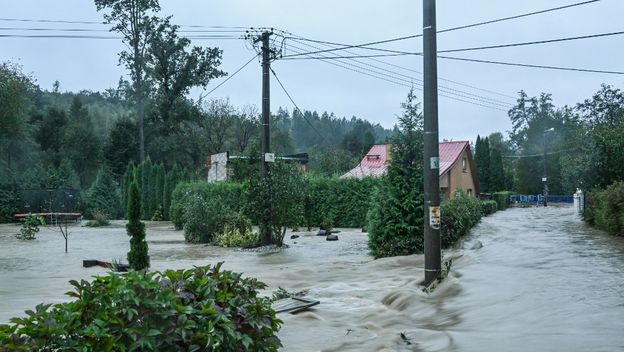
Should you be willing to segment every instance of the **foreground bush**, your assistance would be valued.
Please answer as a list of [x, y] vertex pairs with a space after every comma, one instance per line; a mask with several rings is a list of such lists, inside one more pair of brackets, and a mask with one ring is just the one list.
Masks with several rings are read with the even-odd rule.
[[481, 202], [476, 198], [468, 196], [461, 190], [456, 190], [450, 200], [443, 201], [441, 205], [441, 230], [440, 232], [442, 248], [449, 248], [459, 239], [470, 231], [481, 219]]
[[52, 305], [38, 305], [34, 311], [29, 310], [26, 317], [11, 319], [12, 325], [0, 325], [0, 351], [239, 351], [276, 351], [281, 345], [276, 335], [281, 323], [271, 308], [269, 299], [257, 296], [257, 289], [264, 289], [266, 285], [252, 278], [242, 278], [240, 274], [220, 270], [219, 264], [214, 267], [198, 267], [193, 269], [142, 274], [134, 272], [122, 275], [113, 274], [96, 278], [90, 283], [84, 280], [80, 282], [70, 281], [75, 290], [67, 294], [76, 300], [71, 302]]
[[498, 205], [498, 210], [503, 210], [507, 209], [510, 205], [510, 197], [513, 193], [508, 191], [504, 191], [502, 192], [496, 192], [492, 194], [492, 200], [496, 201]]
[[583, 218], [591, 225], [603, 230], [613, 235], [624, 236], [624, 182], [619, 181], [602, 190], [595, 190], [589, 193], [586, 204], [586, 208], [583, 214]]

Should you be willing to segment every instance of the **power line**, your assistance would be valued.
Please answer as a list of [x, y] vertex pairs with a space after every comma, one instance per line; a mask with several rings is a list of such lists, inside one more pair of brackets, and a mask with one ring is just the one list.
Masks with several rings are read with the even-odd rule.
[[[437, 57], [442, 59], [471, 62], [479, 63], [492, 64], [511, 66], [530, 68], [546, 69], [566, 71], [585, 72], [590, 73], [611, 74], [622, 75], [624, 72], [620, 71], [616, 71], [593, 69], [566, 67], [547, 65], [531, 64], [508, 62], [488, 60], [476, 59], [438, 55]], [[335, 56], [323, 57], [284, 57], [279, 60], [336, 60], [350, 58], [373, 58], [393, 56], [397, 56], [412, 55], [412, 53], [408, 53], [404, 54], [372, 55]], [[391, 65], [393, 64], [387, 63], [387, 64]]]
[[[361, 66], [353, 65], [361, 69], [367, 70], [374, 73], [390, 77], [396, 80], [402, 81], [408, 84], [413, 85], [416, 80], [418, 85], [422, 86], [421, 79], [417, 78], [394, 71], [353, 59], [348, 60], [353, 61], [365, 66], [375, 68], [373, 69], [384, 71], [384, 72], [375, 71]], [[449, 94], [453, 94], [485, 103], [494, 105], [508, 109], [511, 105], [510, 103], [472, 93], [467, 92], [444, 86], [440, 86], [440, 90]], [[317, 48], [309, 44], [301, 43], [304, 45]], [[303, 49], [295, 46], [296, 49], [305, 50]]]
[[329, 142], [325, 139], [325, 138], [313, 125], [305, 116], [304, 112], [302, 111], [294, 101], [291, 96], [277, 76], [273, 68], [270, 68], [270, 70], [282, 89], [285, 93], [296, 109], [300, 112], [302, 117], [319, 136], [327, 143]]
[[[543, 157], [544, 153], [539, 153], [539, 154], [519, 155], [504, 155], [501, 157], [506, 158], [519, 159], [523, 158], [538, 157]], [[546, 153], [548, 154], [546, 155], [552, 155], [559, 154], [567, 152], [576, 151], [580, 149], [580, 148], [576, 147], [578, 148], [573, 148], [556, 151]]]
[[438, 56], [438, 58], [452, 60], [481, 63], [521, 67], [532, 68], [545, 69], [556, 70], [571, 71], [584, 72], [605, 74], [609, 74], [624, 75], [624, 71], [611, 71], [605, 70], [589, 69], [569, 67], [550, 66], [546, 65], [540, 65], [520, 63], [503, 62], [499, 61], [486, 60], [466, 58], [445, 56]]
[[439, 31], [436, 33], [443, 33], [458, 30], [476, 27], [479, 26], [511, 20], [551, 12], [570, 8], [593, 3], [600, 1], [601, 0], [590, 0], [557, 7], [527, 13], [513, 16], [506, 17], [498, 19], [481, 22], [462, 26], [455, 27]]
[[[109, 40], [113, 39], [122, 40], [122, 37], [114, 36], [81, 35], [61, 34], [45, 34], [40, 35], [16, 34], [0, 34], [0, 38], [12, 38], [35, 39], [88, 39], [105, 40]], [[207, 39], [229, 40], [230, 39], [242, 39], [238, 36], [222, 35], [198, 35], [196, 36], [185, 36], [185, 38], [198, 40]]]
[[545, 40], [525, 42], [494, 45], [477, 47], [473, 47], [456, 49], [442, 50], [438, 51], [438, 53], [443, 53], [460, 52], [480, 50], [514, 47], [541, 44], [578, 40], [588, 39], [611, 36], [624, 34], [624, 31], [620, 31], [616, 32], [613, 32], [580, 36], [551, 39]]
[[[590, 0], [552, 8], [544, 10], [536, 11], [518, 15], [512, 16], [465, 25], [437, 31], [438, 34], [443, 33], [486, 25], [499, 22], [531, 16], [565, 9], [588, 4], [600, 1], [601, 0]], [[355, 48], [360, 48], [372, 50], [378, 50], [381, 48], [366, 48], [369, 46], [417, 38], [422, 36], [422, 34], [415, 34], [417, 35], [412, 35], [389, 39], [354, 45], [326, 42], [321, 43], [344, 46], [341, 48], [337, 48], [318, 51], [315, 53], [322, 53], [348, 49]]]
[[[422, 87], [414, 86], [414, 82], [404, 83], [405, 82], [410, 82], [406, 80], [400, 80], [378, 72], [369, 70], [356, 65], [350, 65], [342, 62], [338, 63], [333, 61], [323, 61], [332, 65], [375, 78], [380, 79], [393, 84], [409, 88], [413, 88], [422, 91]], [[467, 97], [461, 98], [456, 96], [443, 93], [439, 93], [440, 96], [454, 100], [491, 109], [507, 112], [508, 110], [496, 105], [487, 105], [492, 103], [486, 101], [484, 102], [478, 99]], [[505, 108], [511, 107], [509, 105]]]
[[[108, 25], [108, 23], [101, 21], [88, 21], [66, 20], [37, 19], [11, 18], [0, 18], [0, 21], [13, 22], [18, 22], [41, 23], [51, 23], [74, 24], [101, 25]], [[186, 25], [179, 25], [180, 27], [199, 28], [209, 28], [232, 29], [239, 29], [244, 30], [250, 27], [238, 26], [233, 26], [211, 25]]]
[[[30, 32], [28, 31], [47, 32], [112, 32], [108, 29], [100, 29], [78, 28], [43, 28], [21, 27], [0, 27], [0, 31], [23, 31]], [[178, 33], [245, 33], [245, 30], [229, 30], [215, 29], [207, 30], [177, 30]]]
[[203, 94], [200, 95], [199, 100], [201, 100], [205, 97], [209, 95], [213, 92], [232, 78], [238, 73], [242, 70], [257, 57], [260, 54], [256, 54], [248, 61], [238, 69], [232, 74], [230, 75], [223, 81], [207, 93]]
[[[498, 95], [507, 98], [516, 99], [516, 97], [505, 94], [491, 90], [486, 89], [463, 83], [453, 80], [447, 79], [440, 77], [438, 77], [439, 80], [462, 86], [489, 93]], [[416, 73], [422, 75], [423, 73], [419, 71], [409, 68], [384, 61], [373, 58], [367, 58], [370, 60], [376, 62], [406, 71]], [[358, 58], [357, 56], [349, 57], [351, 56], [341, 56], [347, 58]], [[345, 53], [352, 54], [353, 52], [346, 50], [345, 49]], [[322, 44], [326, 46], [330, 46], [330, 44]], [[301, 41], [305, 38], [300, 37]], [[300, 44], [306, 45], [304, 42]]]
[[[624, 34], [624, 31], [619, 31], [617, 32], [613, 32], [587, 35], [571, 37], [559, 38], [536, 41], [503, 44], [455, 49], [439, 50], [438, 53], [443, 53], [460, 52], [493, 49], [543, 44], [559, 42], [606, 37]], [[422, 52], [410, 52], [394, 50], [383, 50], [391, 54], [360, 55], [352, 57], [366, 58], [377, 57], [400, 56], [409, 55], [422, 56]], [[334, 56], [332, 57], [312, 57], [307, 59], [325, 60], [338, 59], [345, 58], [341, 56]], [[301, 54], [287, 55], [282, 57], [282, 59], [299, 59], [296, 57], [303, 55], [302, 52]], [[311, 51], [304, 54], [309, 55], [319, 53], [319, 51]]]

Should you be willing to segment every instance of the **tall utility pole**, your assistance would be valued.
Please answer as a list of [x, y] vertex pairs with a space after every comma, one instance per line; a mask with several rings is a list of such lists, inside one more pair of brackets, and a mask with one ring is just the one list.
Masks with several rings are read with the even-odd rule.
[[425, 263], [425, 285], [429, 284], [438, 278], [441, 271], [440, 211], [439, 172], [438, 108], [437, 65], [436, 18], [435, 0], [423, 0], [423, 44], [424, 78], [424, 170], [424, 241]]
[[[261, 142], [262, 148], [261, 163], [261, 176], [266, 183], [269, 175], [268, 171], [267, 156], [270, 151], [270, 66], [272, 50], [270, 48], [270, 36], [272, 32], [265, 31], [255, 40], [262, 43], [261, 51], [262, 55], [262, 135]], [[262, 245], [267, 245], [271, 243], [272, 239], [272, 231], [270, 225], [270, 211], [271, 203], [270, 199], [266, 199], [264, 206], [268, 208], [264, 213], [260, 220], [260, 237]]]
[[270, 67], [271, 53], [269, 39], [272, 32], [263, 32], [259, 39], [262, 43], [262, 142], [261, 140], [262, 148], [261, 173], [263, 178], [266, 178], [268, 174], [268, 167], [266, 159], [266, 153], [270, 153]]
[[545, 130], [543, 134], [543, 142], [544, 146], [543, 151], [543, 160], [544, 164], [543, 167], [543, 179], [542, 177], [543, 187], [544, 205], [546, 208], [547, 204], [548, 191], [547, 178], [548, 180], [547, 171], [547, 141], [546, 137], [548, 132], [554, 131], [554, 127], [549, 129]]

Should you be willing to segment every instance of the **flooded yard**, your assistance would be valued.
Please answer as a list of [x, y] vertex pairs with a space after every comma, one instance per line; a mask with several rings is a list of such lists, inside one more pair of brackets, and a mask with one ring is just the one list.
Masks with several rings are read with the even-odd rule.
[[[418, 255], [374, 260], [368, 254], [366, 233], [343, 229], [337, 242], [330, 242], [312, 232], [298, 232], [299, 238], [287, 240], [288, 248], [280, 252], [268, 254], [184, 243], [182, 231], [174, 231], [170, 223], [147, 223], [147, 237], [153, 269], [182, 268], [225, 261], [224, 268], [256, 277], [270, 285], [266, 295], [280, 286], [289, 291], [308, 290], [307, 297], [321, 301], [320, 305], [296, 315], [279, 314], [284, 323], [279, 335], [286, 351], [556, 351], [611, 351], [624, 349], [624, 240], [604, 235], [585, 226], [569, 207], [511, 209], [486, 218], [474, 229], [464, 248], [445, 252], [446, 257], [454, 257], [452, 275], [432, 294], [424, 294], [418, 284], [422, 278], [423, 257]], [[70, 287], [66, 281], [106, 273], [105, 268], [82, 268], [82, 259], [124, 260], [129, 247], [123, 222], [116, 222], [105, 228], [71, 227], [69, 253], [65, 254], [63, 238], [53, 229], [42, 228], [35, 241], [19, 241], [12, 236], [20, 229], [14, 225], [0, 225], [0, 324], [41, 302], [61, 302]], [[484, 248], [470, 249], [478, 240]]]

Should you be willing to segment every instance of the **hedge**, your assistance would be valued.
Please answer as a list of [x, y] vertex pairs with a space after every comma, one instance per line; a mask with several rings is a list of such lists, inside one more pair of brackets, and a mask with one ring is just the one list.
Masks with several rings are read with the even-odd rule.
[[66, 294], [74, 300], [54, 305], [40, 304], [33, 310], [26, 311], [27, 317], [11, 319], [11, 325], [0, 325], [0, 351], [218, 351], [277, 351], [281, 344], [276, 334], [282, 322], [276, 317], [269, 298], [258, 296], [256, 291], [267, 288], [265, 284], [252, 278], [244, 278], [239, 274], [221, 270], [219, 264], [213, 267], [208, 266], [185, 270], [146, 273], [132, 272], [123, 275], [113, 274], [97, 277], [92, 281], [70, 281], [74, 290]]
[[498, 204], [496, 201], [492, 200], [488, 200], [484, 201], [481, 201], [480, 204], [481, 217], [487, 216], [494, 213], [498, 210]]
[[452, 199], [443, 201], [441, 205], [441, 244], [442, 248], [449, 248], [459, 239], [463, 236], [468, 234], [471, 229], [481, 220], [481, 204], [479, 200], [473, 197], [467, 196], [462, 190], [456, 190], [453, 194]]
[[[366, 215], [371, 205], [372, 196], [380, 181], [379, 178], [350, 179], [311, 177], [302, 191], [306, 194], [304, 207], [305, 211], [305, 223], [301, 226], [318, 227], [323, 225], [333, 227], [346, 227], [353, 228], [364, 227], [366, 223]], [[205, 200], [217, 197], [233, 212], [247, 215], [255, 225], [259, 222], [249, 214], [254, 213], [249, 209], [247, 191], [247, 183], [227, 182], [210, 183], [199, 181], [197, 182], [187, 182], [178, 184], [172, 193], [171, 206], [169, 210], [170, 218], [176, 228], [181, 229], [185, 226], [186, 219], [184, 212], [185, 205], [189, 204], [194, 194]]]
[[332, 178], [314, 177], [309, 180], [309, 186], [308, 197], [306, 203], [306, 225], [310, 227], [318, 227], [322, 225], [332, 227], [360, 228], [365, 226], [367, 213], [371, 206], [372, 197], [376, 189], [380, 184], [381, 178], [375, 178], [369, 177], [361, 179], [351, 178]]
[[595, 227], [603, 230], [613, 235], [624, 236], [624, 182], [620, 181], [614, 183], [603, 190], [597, 189], [590, 192], [587, 196], [586, 208], [583, 214], [584, 220], [589, 224]]
[[507, 209], [510, 205], [510, 196], [514, 193], [512, 192], [506, 191], [502, 191], [500, 192], [496, 192], [492, 194], [492, 200], [496, 201], [498, 205], [498, 210], [503, 210]]

